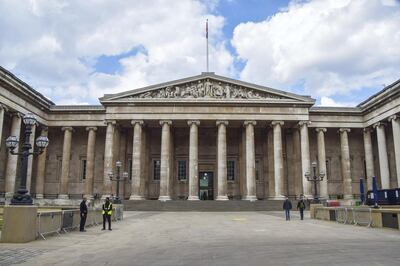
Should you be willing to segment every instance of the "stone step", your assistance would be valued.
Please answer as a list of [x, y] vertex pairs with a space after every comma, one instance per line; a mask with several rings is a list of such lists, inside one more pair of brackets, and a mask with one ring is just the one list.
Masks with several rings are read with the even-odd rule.
[[218, 201], [196, 201], [178, 200], [174, 200], [163, 202], [156, 200], [142, 200], [140, 201], [128, 200], [123, 201], [124, 206], [124, 210], [129, 211], [193, 211], [216, 212], [247, 211], [278, 211], [282, 210], [283, 200], [261, 200], [253, 202], [240, 200]]

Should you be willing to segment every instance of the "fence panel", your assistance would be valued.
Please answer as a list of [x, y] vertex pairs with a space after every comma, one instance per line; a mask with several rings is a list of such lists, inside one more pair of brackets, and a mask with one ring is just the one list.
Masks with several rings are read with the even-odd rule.
[[59, 212], [39, 212], [37, 215], [38, 219], [37, 230], [37, 236], [38, 236], [42, 237], [45, 241], [45, 235], [48, 234], [53, 234], [55, 233], [59, 235], [61, 228], [62, 218], [62, 214], [59, 210]]

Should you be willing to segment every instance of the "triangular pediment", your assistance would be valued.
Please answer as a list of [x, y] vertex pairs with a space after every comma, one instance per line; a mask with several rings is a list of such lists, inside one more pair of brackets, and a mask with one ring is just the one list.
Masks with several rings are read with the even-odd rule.
[[240, 81], [227, 78], [210, 73], [205, 73], [201, 75], [193, 77], [160, 84], [117, 94], [110, 95], [106, 95], [99, 100], [103, 103], [118, 102], [167, 101], [228, 101], [278, 101], [298, 103], [309, 103], [313, 104], [314, 100], [309, 97], [294, 94]]

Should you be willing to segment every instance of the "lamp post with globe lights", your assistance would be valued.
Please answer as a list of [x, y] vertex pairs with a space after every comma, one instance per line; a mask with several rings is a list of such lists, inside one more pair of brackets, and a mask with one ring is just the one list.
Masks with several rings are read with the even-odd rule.
[[306, 171], [305, 176], [308, 182], [309, 181], [313, 182], [314, 190], [314, 203], [319, 203], [319, 199], [317, 189], [317, 182], [318, 182], [322, 181], [325, 175], [325, 173], [324, 172], [320, 172], [318, 176], [316, 174], [317, 162], [315, 161], [312, 162], [313, 175], [312, 177], [308, 171], [307, 173]]
[[117, 204], [121, 204], [121, 200], [119, 197], [119, 185], [120, 181], [123, 181], [127, 179], [129, 175], [127, 171], [123, 172], [123, 179], [121, 179], [120, 174], [120, 169], [122, 165], [122, 162], [117, 160], [116, 165], [117, 170], [115, 179], [113, 178], [114, 174], [111, 172], [108, 174], [111, 181], [116, 181], [116, 196], [114, 200], [114, 203]]
[[22, 155], [22, 161], [20, 171], [21, 180], [19, 189], [13, 196], [11, 200], [11, 205], [32, 205], [33, 201], [26, 186], [27, 180], [28, 158], [31, 155], [37, 155], [41, 154], [48, 145], [49, 141], [46, 136], [40, 136], [35, 140], [38, 151], [29, 151], [33, 148], [29, 141], [30, 137], [32, 133], [32, 128], [37, 122], [37, 121], [34, 115], [28, 112], [23, 118], [23, 122], [25, 125], [24, 142], [19, 152], [14, 150], [17, 148], [19, 141], [16, 136], [9, 136], [6, 140], [6, 145], [11, 155]]

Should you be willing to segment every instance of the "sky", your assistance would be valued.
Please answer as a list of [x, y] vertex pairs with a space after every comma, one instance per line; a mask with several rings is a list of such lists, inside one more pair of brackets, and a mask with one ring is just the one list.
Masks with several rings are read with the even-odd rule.
[[354, 106], [400, 78], [400, 0], [176, 0], [0, 0], [0, 64], [54, 102], [61, 105], [78, 104], [99, 104], [98, 98], [106, 94], [115, 93], [196, 75], [206, 71], [206, 55], [205, 20], [209, 20], [209, 43], [210, 71], [220, 75], [303, 95], [309, 95], [317, 100], [317, 106]]

